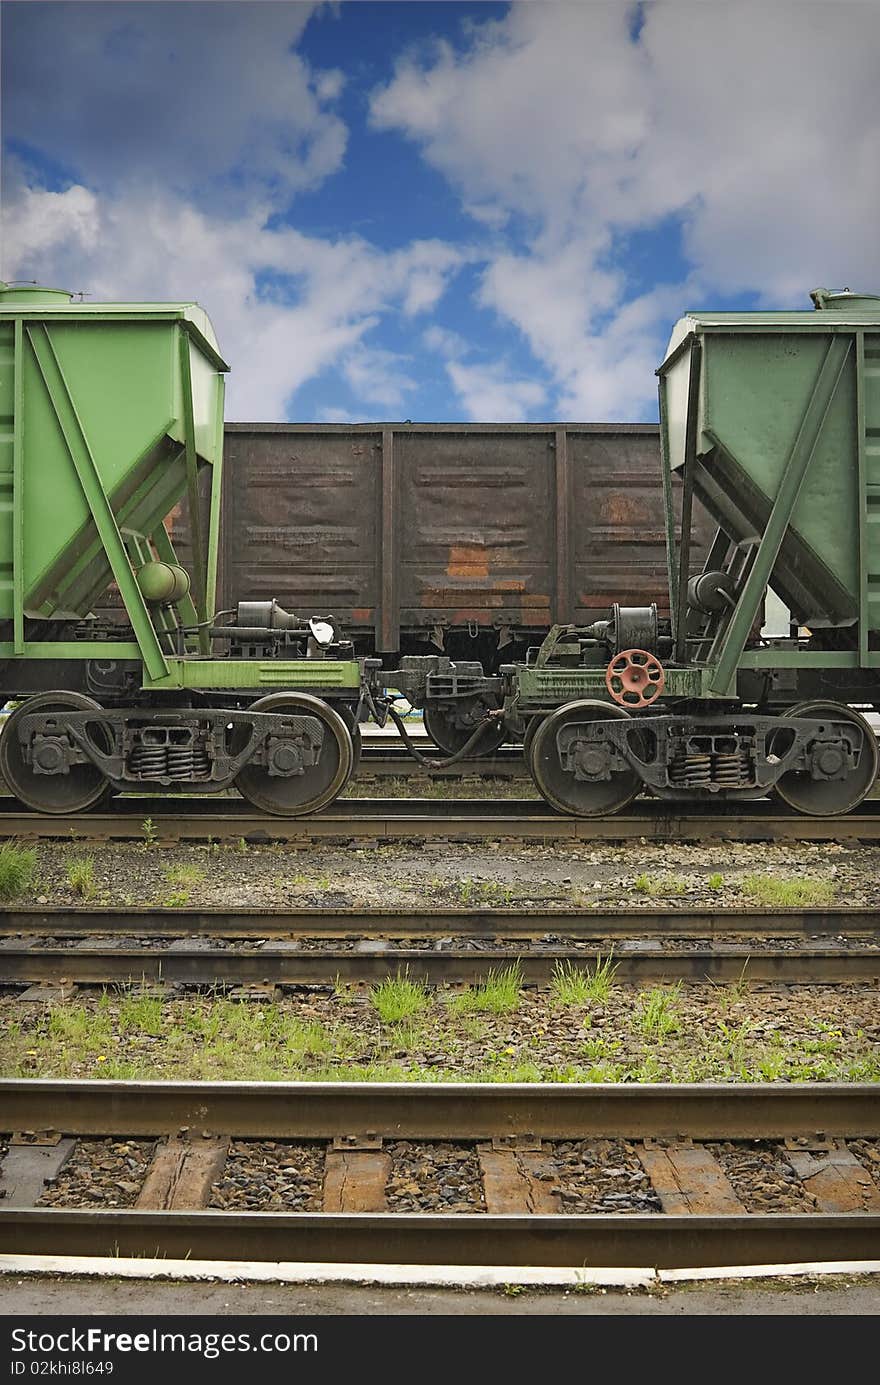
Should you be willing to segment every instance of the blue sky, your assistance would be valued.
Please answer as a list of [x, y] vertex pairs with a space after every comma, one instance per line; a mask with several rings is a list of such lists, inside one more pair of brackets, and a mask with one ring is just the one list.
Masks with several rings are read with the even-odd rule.
[[879, 291], [880, 127], [876, 74], [880, 6], [859, 0], [729, 0], [484, 3], [269, 3], [149, 3], [7, 0], [0, 11], [3, 71], [3, 278], [58, 283], [100, 299], [195, 298], [208, 309], [230, 365], [229, 418], [299, 420], [446, 419], [636, 421], [656, 418], [655, 370], [675, 319], [688, 307], [808, 307], [808, 291], [818, 285]]

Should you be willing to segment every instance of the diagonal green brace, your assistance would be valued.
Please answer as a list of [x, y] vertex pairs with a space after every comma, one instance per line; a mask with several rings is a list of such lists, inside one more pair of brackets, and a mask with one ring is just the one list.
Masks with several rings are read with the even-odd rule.
[[770, 579], [781, 545], [852, 346], [852, 336], [836, 333], [831, 340], [786, 464], [775, 500], [750, 571], [744, 584], [723, 640], [721, 651], [710, 685], [711, 691], [721, 696], [728, 695], [761, 599]]
[[35, 321], [26, 326], [27, 335], [60, 427], [71, 459], [137, 638], [144, 664], [152, 680], [167, 676], [168, 667], [146, 607], [134, 576], [116, 520], [46, 325]]

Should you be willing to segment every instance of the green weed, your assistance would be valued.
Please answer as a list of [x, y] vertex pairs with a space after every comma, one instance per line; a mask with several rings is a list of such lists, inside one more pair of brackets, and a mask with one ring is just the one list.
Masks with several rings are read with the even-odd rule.
[[484, 982], [452, 997], [449, 1003], [451, 1012], [458, 1015], [485, 1012], [496, 1014], [508, 1013], [518, 1008], [523, 981], [522, 969], [518, 962], [501, 969], [490, 969]]
[[806, 907], [830, 904], [835, 896], [835, 887], [832, 882], [811, 877], [785, 879], [765, 874], [752, 874], [742, 878], [741, 889], [751, 898], [761, 904], [778, 907]]
[[603, 1003], [608, 999], [617, 968], [612, 962], [612, 954], [606, 959], [598, 957], [592, 969], [580, 967], [569, 961], [556, 963], [551, 979], [551, 990], [557, 1002], [564, 1005], [583, 1005], [591, 1001]]
[[600, 1034], [582, 1043], [581, 1052], [586, 1060], [592, 1062], [602, 1061], [619, 1052], [622, 1046], [621, 1039], [610, 1039]]
[[118, 1019], [119, 1026], [122, 1031], [143, 1034], [157, 1038], [163, 1034], [165, 1026], [162, 999], [154, 995], [133, 993], [125, 996], [120, 1004]]
[[480, 882], [466, 878], [458, 882], [456, 889], [459, 902], [464, 905], [479, 904], [487, 904], [494, 907], [501, 907], [509, 904], [515, 895], [513, 889], [494, 881]]
[[37, 853], [35, 849], [21, 847], [11, 842], [5, 842], [0, 848], [0, 899], [11, 899], [23, 893], [33, 882], [37, 861]]
[[681, 895], [685, 893], [687, 886], [686, 882], [678, 878], [654, 876], [642, 872], [635, 880], [632, 888], [638, 893], [651, 897]]
[[395, 978], [388, 978], [374, 987], [370, 993], [370, 1001], [383, 1024], [395, 1024], [421, 1012], [428, 1006], [428, 995], [425, 986], [398, 974]]
[[181, 863], [168, 867], [164, 872], [165, 879], [171, 884], [182, 887], [194, 887], [204, 882], [206, 878], [206, 871], [201, 867], [195, 864], [185, 864]]
[[68, 881], [73, 891], [85, 900], [91, 898], [95, 894], [94, 871], [94, 859], [90, 856], [70, 858], [67, 864], [67, 873]]
[[644, 1035], [662, 1038], [678, 1031], [680, 1027], [677, 1002], [681, 989], [681, 982], [667, 989], [659, 987], [652, 988], [640, 997], [636, 1018], [637, 1027]]

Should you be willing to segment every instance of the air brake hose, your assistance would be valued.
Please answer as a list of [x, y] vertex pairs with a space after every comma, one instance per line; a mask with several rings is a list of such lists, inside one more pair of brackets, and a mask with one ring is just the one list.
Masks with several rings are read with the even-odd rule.
[[440, 760], [430, 759], [417, 750], [413, 741], [409, 735], [401, 717], [394, 708], [389, 705], [388, 713], [394, 722], [410, 754], [420, 763], [431, 769], [440, 769], [450, 766], [467, 757], [481, 738], [485, 729], [493, 724], [496, 719], [487, 717], [480, 721], [472, 734], [460, 750], [451, 756]]

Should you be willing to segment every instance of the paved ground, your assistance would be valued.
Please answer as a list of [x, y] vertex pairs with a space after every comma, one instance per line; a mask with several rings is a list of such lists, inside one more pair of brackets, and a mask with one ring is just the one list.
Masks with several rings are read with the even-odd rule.
[[880, 1278], [734, 1283], [680, 1287], [671, 1290], [625, 1293], [619, 1291], [555, 1292], [456, 1291], [378, 1288], [332, 1285], [288, 1285], [157, 1282], [0, 1277], [0, 1315], [189, 1314], [356, 1315], [433, 1315], [466, 1314], [493, 1315], [640, 1315], [644, 1316], [829, 1315], [876, 1316], [880, 1310]]

